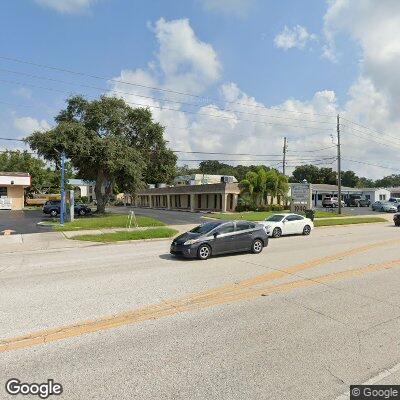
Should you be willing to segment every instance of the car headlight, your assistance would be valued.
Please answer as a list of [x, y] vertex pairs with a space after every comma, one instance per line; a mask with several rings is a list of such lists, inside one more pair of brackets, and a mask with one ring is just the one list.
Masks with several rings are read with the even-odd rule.
[[185, 242], [184, 241], [184, 245], [191, 245], [196, 243], [197, 241], [198, 243], [198, 239], [193, 239], [189, 240]]

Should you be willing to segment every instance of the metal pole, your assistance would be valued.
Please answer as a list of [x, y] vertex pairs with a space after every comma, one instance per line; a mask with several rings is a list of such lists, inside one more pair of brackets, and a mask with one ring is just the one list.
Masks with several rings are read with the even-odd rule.
[[65, 177], [65, 154], [63, 151], [61, 154], [61, 198], [60, 217], [60, 224], [64, 226], [64, 220], [65, 202], [65, 181], [64, 183]]
[[70, 190], [69, 193], [70, 191], [69, 200], [70, 198], [69, 204], [70, 202], [70, 221], [73, 222], [74, 220], [74, 206], [75, 202], [74, 197], [74, 190]]
[[285, 174], [286, 170], [286, 159], [287, 143], [287, 139], [288, 138], [284, 137], [283, 155], [283, 175], [287, 175]]
[[337, 118], [337, 141], [338, 141], [337, 145], [338, 171], [338, 214], [342, 214], [342, 208], [341, 197], [342, 193], [341, 176], [341, 152], [340, 131], [340, 118], [338, 113]]

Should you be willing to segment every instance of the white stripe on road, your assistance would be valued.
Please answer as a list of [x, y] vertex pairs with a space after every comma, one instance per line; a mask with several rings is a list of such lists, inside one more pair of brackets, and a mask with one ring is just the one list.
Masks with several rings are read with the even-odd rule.
[[[396, 365], [389, 369], [385, 369], [377, 375], [362, 383], [361, 385], [372, 385], [376, 384], [384, 379], [389, 376], [399, 371], [400, 371], [400, 363], [396, 364]], [[349, 400], [350, 396], [350, 391], [347, 391], [347, 392], [335, 398], [337, 399], [334, 400]]]

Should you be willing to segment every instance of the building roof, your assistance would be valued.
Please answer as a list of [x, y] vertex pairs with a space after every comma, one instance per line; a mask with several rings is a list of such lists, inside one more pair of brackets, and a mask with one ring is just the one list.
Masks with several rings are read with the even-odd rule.
[[171, 194], [192, 194], [211, 193], [232, 193], [239, 194], [240, 192], [239, 185], [236, 183], [224, 183], [219, 183], [211, 184], [189, 185], [175, 186], [171, 187], [155, 188], [149, 188], [141, 190], [136, 194], [141, 195], [145, 195], [150, 194], [154, 195]]
[[29, 173], [23, 172], [1, 172], [0, 170], [0, 176], [7, 176], [24, 177], [29, 177], [30, 175]]

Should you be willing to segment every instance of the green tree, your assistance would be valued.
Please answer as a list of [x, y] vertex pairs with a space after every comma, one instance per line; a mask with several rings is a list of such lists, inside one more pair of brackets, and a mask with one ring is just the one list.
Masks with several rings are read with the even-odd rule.
[[343, 171], [341, 177], [342, 185], [350, 187], [356, 187], [358, 183], [359, 179], [359, 178], [355, 173], [354, 171], [349, 170], [347, 171]]
[[392, 174], [376, 181], [375, 182], [375, 186], [378, 187], [396, 187], [400, 186], [400, 174]]
[[311, 165], [305, 165], [297, 166], [293, 172], [290, 181], [293, 182], [301, 182], [306, 179], [308, 183], [314, 183], [337, 184], [337, 176], [336, 172], [331, 169], [333, 168], [328, 168], [324, 167], [320, 168], [316, 166], [309, 164]]
[[267, 170], [261, 166], [256, 172], [250, 171], [246, 174], [245, 178], [240, 183], [242, 194], [250, 196], [253, 202], [257, 207], [268, 203], [268, 196], [286, 198], [289, 187], [288, 182], [286, 177], [274, 170]]
[[104, 96], [97, 100], [89, 101], [80, 96], [68, 98], [66, 108], [59, 113], [55, 120], [57, 124], [54, 128], [44, 132], [35, 132], [26, 139], [30, 146], [46, 159], [53, 161], [59, 166], [59, 154], [63, 151], [80, 178], [96, 181], [95, 190], [98, 212], [103, 213], [106, 205], [116, 186], [122, 191], [134, 193], [146, 183], [170, 182], [175, 174], [176, 157], [173, 152], [167, 149], [163, 134], [164, 128], [159, 124], [152, 121], [151, 111], [142, 108], [132, 109], [121, 99]]

